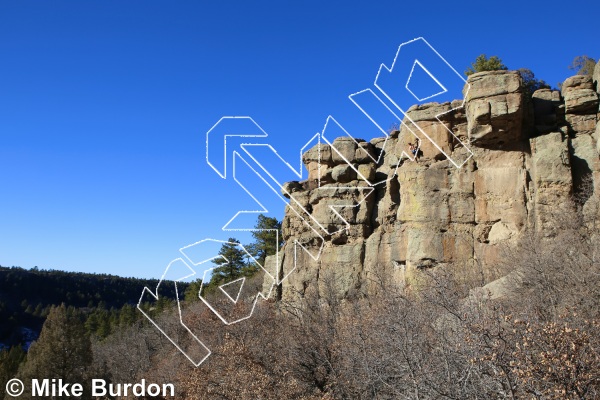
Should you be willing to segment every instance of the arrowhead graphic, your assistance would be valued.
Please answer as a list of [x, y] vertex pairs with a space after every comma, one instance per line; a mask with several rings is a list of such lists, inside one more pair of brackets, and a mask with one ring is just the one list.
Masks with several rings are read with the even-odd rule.
[[237, 303], [244, 284], [246, 279], [247, 278], [243, 277], [238, 279], [222, 285], [218, 287], [233, 303]]
[[[266, 286], [258, 292], [248, 293], [253, 288], [250, 286], [244, 286], [245, 278], [239, 278], [223, 284], [219, 286], [220, 292], [232, 302], [227, 304], [217, 301], [213, 302], [200, 294], [200, 299], [224, 324], [228, 325], [236, 323], [251, 317], [255, 307], [259, 299], [265, 299], [269, 298], [276, 281], [275, 277], [260, 264], [250, 255], [242, 244], [213, 239], [205, 239], [181, 248], [180, 251], [194, 266], [198, 266], [220, 258], [227, 259], [214, 253], [217, 248], [224, 244], [234, 245], [244, 252], [244, 257], [248, 258], [258, 266], [264, 273], [264, 279], [271, 278], [271, 284]], [[212, 272], [217, 267], [211, 266], [204, 268], [202, 275], [202, 284], [200, 292], [209, 283]], [[244, 298], [253, 296], [254, 300], [240, 309], [236, 308], [236, 304], [245, 289]]]
[[224, 116], [206, 132], [206, 161], [221, 178], [226, 179], [227, 171], [227, 138], [235, 136], [240, 137], [268, 137], [267, 133], [249, 116]]

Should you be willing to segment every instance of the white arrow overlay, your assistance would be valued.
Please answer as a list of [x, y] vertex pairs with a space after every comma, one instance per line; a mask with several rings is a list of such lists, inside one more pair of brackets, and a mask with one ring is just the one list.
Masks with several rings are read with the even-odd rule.
[[[210, 351], [204, 344], [184, 323], [178, 298], [179, 324], [184, 327], [183, 336], [172, 329], [172, 325], [151, 316], [142, 309], [141, 303], [159, 300], [161, 284], [168, 278], [173, 281], [177, 291], [177, 283], [191, 276], [200, 277], [193, 268], [201, 268], [203, 287], [214, 268], [205, 266], [218, 258], [229, 261], [218, 255], [197, 257], [196, 253], [206, 253], [205, 247], [211, 244], [227, 244], [239, 248], [265, 275], [265, 283], [260, 291], [252, 293], [244, 277], [237, 277], [229, 282], [222, 282], [216, 291], [222, 301], [209, 300], [198, 294], [203, 303], [227, 326], [251, 318], [259, 299], [268, 299], [275, 286], [280, 284], [294, 272], [301, 253], [308, 254], [312, 260], [319, 260], [327, 238], [332, 235], [350, 228], [350, 222], [344, 218], [344, 210], [360, 206], [384, 181], [374, 181], [363, 175], [350, 160], [346, 158], [333, 139], [337, 136], [346, 136], [358, 143], [350, 133], [331, 114], [326, 120], [322, 131], [312, 136], [299, 150], [299, 159], [290, 163], [272, 146], [264, 141], [269, 135], [249, 116], [224, 116], [206, 132], [206, 163], [223, 179], [233, 179], [253, 201], [255, 208], [238, 210], [222, 228], [223, 231], [256, 231], [248, 217], [270, 212], [265, 206], [267, 198], [279, 198], [308, 228], [311, 237], [285, 244], [293, 246], [294, 261], [292, 269], [284, 276], [278, 271], [269, 271], [249, 254], [241, 244], [213, 239], [205, 239], [179, 249], [184, 258], [177, 258], [170, 263], [155, 290], [144, 289], [137, 308], [197, 367], [210, 355]], [[416, 138], [430, 141], [456, 168], [460, 168], [473, 156], [472, 152], [440, 119], [444, 113], [434, 116], [437, 120], [465, 150], [452, 156], [444, 151], [407, 113], [408, 107], [450, 92], [461, 98], [465, 80], [423, 37], [400, 44], [390, 68], [382, 63], [374, 81], [375, 91], [368, 88], [349, 95], [349, 100], [386, 137], [381, 152], [376, 157], [363, 149], [375, 164], [379, 164], [389, 138], [388, 132], [381, 127], [390, 120], [401, 126]], [[305, 172], [301, 155], [308, 149], [316, 145], [318, 156], [318, 171], [329, 166], [323, 164], [320, 156], [322, 143], [329, 146], [357, 175], [359, 183], [347, 187], [323, 185], [318, 172], [317, 189], [323, 198], [332, 200], [328, 205], [331, 215], [317, 215], [305, 207], [284, 184], [291, 177], [302, 181]], [[413, 80], [416, 74], [431, 80], [433, 93], [419, 94]], [[227, 146], [227, 139], [233, 137], [248, 138], [251, 142], [242, 144], [232, 149]], [[414, 161], [415, 155], [402, 151], [394, 175], [404, 158]], [[333, 201], [333, 191], [346, 193], [348, 199]], [[276, 266], [280, 265], [279, 247], [282, 239], [277, 235]], [[464, 100], [460, 106], [448, 112], [464, 107]], [[386, 122], [376, 116], [385, 115]], [[470, 88], [467, 84], [464, 98]]]

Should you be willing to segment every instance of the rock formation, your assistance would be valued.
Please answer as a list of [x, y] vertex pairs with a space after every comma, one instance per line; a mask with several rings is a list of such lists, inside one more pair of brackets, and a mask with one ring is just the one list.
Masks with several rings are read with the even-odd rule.
[[[287, 276], [283, 284], [283, 297], [303, 292], [312, 285], [322, 285], [325, 276], [332, 276], [336, 291], [342, 296], [351, 296], [367, 288], [380, 269], [384, 269], [401, 285], [415, 269], [435, 267], [455, 263], [468, 268], [476, 264], [489, 268], [498, 262], [500, 244], [514, 242], [529, 230], [544, 230], [561, 204], [588, 182], [594, 182], [597, 194], [600, 181], [599, 64], [593, 76], [574, 76], [564, 82], [562, 92], [546, 89], [536, 91], [530, 99], [526, 94], [520, 74], [511, 70], [478, 73], [469, 77], [470, 88], [465, 94], [464, 108], [461, 100], [443, 104], [431, 103], [412, 107], [399, 130], [392, 131], [388, 138], [377, 138], [369, 142], [348, 137], [337, 138], [330, 144], [321, 144], [304, 153], [303, 160], [309, 172], [307, 181], [287, 183], [282, 190], [290, 200], [283, 223], [284, 246], [278, 264], [274, 256], [268, 259], [269, 268], [278, 269], [280, 278]], [[407, 158], [408, 143], [415, 141], [415, 134], [420, 137], [420, 158], [415, 162]], [[413, 125], [422, 129], [432, 140], [426, 139]], [[596, 211], [583, 209], [597, 219]], [[450, 159], [459, 165], [466, 160], [458, 169]]]

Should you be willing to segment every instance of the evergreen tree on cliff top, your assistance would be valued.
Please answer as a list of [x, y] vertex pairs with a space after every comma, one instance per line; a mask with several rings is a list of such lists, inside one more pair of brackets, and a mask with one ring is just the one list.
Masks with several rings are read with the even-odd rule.
[[[464, 73], [468, 76], [478, 72], [504, 70], [508, 70], [507, 66], [503, 64], [502, 60], [497, 56], [492, 56], [488, 58], [485, 54], [481, 54]], [[544, 88], [551, 88], [544, 80], [536, 79], [534, 73], [529, 69], [525, 68], [521, 68], [517, 70], [520, 74], [523, 80], [525, 93], [531, 96], [536, 90]]]
[[492, 56], [488, 58], [485, 54], [480, 54], [476, 59], [474, 63], [465, 71], [465, 75], [469, 76], [475, 73], [487, 71], [506, 70], [508, 69], [506, 65], [503, 64], [501, 59], [497, 56]]

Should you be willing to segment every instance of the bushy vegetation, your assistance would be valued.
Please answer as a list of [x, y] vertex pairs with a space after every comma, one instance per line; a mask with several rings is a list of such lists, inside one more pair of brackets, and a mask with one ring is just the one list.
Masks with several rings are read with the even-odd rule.
[[536, 90], [543, 89], [551, 89], [550, 85], [545, 82], [544, 80], [536, 79], [534, 74], [531, 70], [524, 68], [517, 70], [520, 74], [523, 81], [525, 92], [530, 98]]
[[[213, 339], [214, 353], [205, 365], [178, 374], [182, 399], [210, 398], [395, 399], [510, 399], [523, 398], [558, 399], [590, 399], [600, 397], [600, 266], [594, 240], [598, 227], [587, 223], [575, 204], [555, 220], [556, 230], [527, 236], [516, 247], [506, 248], [496, 274], [503, 277], [490, 292], [477, 286], [460, 265], [420, 271], [417, 280], [409, 289], [395, 286], [382, 270], [376, 282], [379, 291], [354, 300], [340, 299], [334, 289], [335, 274], [326, 278], [319, 291], [312, 290], [300, 301], [265, 303], [247, 323], [216, 329], [222, 339]], [[197, 328], [214, 320], [207, 311], [195, 310]]]
[[275, 254], [282, 243], [281, 222], [273, 217], [267, 217], [260, 214], [252, 232], [253, 242], [244, 246], [235, 238], [229, 238], [227, 242], [222, 245], [218, 253], [219, 257], [212, 261], [215, 266], [212, 272], [210, 281], [203, 285], [201, 281], [192, 282], [193, 288], [189, 288], [186, 294], [186, 300], [194, 300], [198, 298], [200, 285], [205, 294], [212, 292], [220, 285], [242, 277], [251, 278], [260, 272], [259, 263], [263, 267], [267, 256]]
[[17, 375], [29, 388], [23, 394], [23, 399], [34, 398], [28, 383], [34, 378], [47, 377], [62, 379], [66, 382], [83, 384], [87, 389], [85, 394], [82, 398], [91, 398], [89, 388], [87, 388], [93, 361], [90, 337], [84, 326], [84, 317], [81, 312], [72, 307], [67, 307], [63, 305], [56, 307], [52, 307], [45, 322], [39, 338], [30, 348], [26, 358], [26, 362], [21, 365]]
[[[303, 296], [261, 302], [250, 320], [227, 326], [201, 301], [183, 301], [181, 315], [186, 324], [214, 353], [201, 367], [193, 367], [161, 333], [143, 320], [129, 321], [105, 336], [90, 333], [90, 319], [77, 310], [64, 306], [52, 308], [42, 334], [18, 372], [18, 377], [41, 371], [56, 359], [64, 346], [80, 351], [65, 368], [77, 367], [80, 374], [91, 374], [115, 382], [131, 382], [144, 378], [158, 383], [175, 382], [179, 399], [506, 399], [528, 398], [549, 399], [591, 399], [600, 397], [600, 266], [596, 242], [600, 229], [595, 218], [599, 210], [595, 198], [575, 193], [572, 203], [564, 206], [543, 232], [530, 232], [515, 245], [504, 248], [496, 270], [484, 272], [502, 278], [482, 288], [480, 279], [470, 278], [485, 273], [470, 265], [449, 265], [439, 268], [419, 270], [410, 285], [401, 287], [393, 283], [385, 268], [375, 272], [370, 291], [351, 299], [340, 298], [335, 289], [336, 274], [320, 277], [320, 286], [311, 285]], [[154, 314], [160, 326], [177, 335], [183, 346], [190, 345], [175, 308], [165, 304], [164, 312]], [[0, 353], [1, 360], [12, 360], [13, 370], [23, 356], [14, 351]], [[240, 299], [240, 306], [249, 299]]]
[[574, 71], [579, 75], [589, 75], [589, 76], [593, 75], [594, 70], [596, 65], [596, 60], [593, 58], [586, 55], [582, 55], [584, 56], [579, 56], [575, 57], [571, 64], [568, 68]]
[[[143, 287], [155, 288], [159, 280], [146, 280], [105, 275], [70, 273], [59, 271], [0, 267], [0, 315], [2, 319], [0, 342], [6, 348], [0, 348], [0, 378], [3, 383], [16, 376], [27, 382], [35, 376], [62, 379], [66, 382], [79, 383], [88, 381], [90, 377], [101, 378], [116, 382], [131, 382], [152, 373], [152, 363], [164, 365], [165, 361], [156, 359], [172, 351], [172, 345], [143, 316], [136, 308]], [[277, 219], [260, 215], [253, 236], [254, 242], [246, 246], [248, 254], [234, 243], [239, 243], [234, 237], [223, 245], [220, 252], [230, 263], [215, 259], [216, 270], [207, 286], [212, 289], [225, 281], [241, 276], [250, 278], [247, 284], [258, 288], [262, 283], [262, 277], [255, 273], [260, 269], [248, 256], [262, 263], [268, 255], [274, 254], [279, 244], [281, 224]], [[161, 285], [161, 296], [156, 302], [141, 304], [144, 311], [165, 326], [173, 326], [173, 333], [181, 330], [175, 304], [176, 294], [174, 284], [167, 282]], [[197, 301], [202, 281], [198, 280], [189, 284], [178, 282], [178, 292], [183, 293], [184, 307], [202, 307], [203, 303]], [[161, 381], [172, 380], [177, 368], [171, 366], [168, 370], [156, 369]], [[29, 349], [22, 334], [23, 328], [39, 337], [28, 338], [34, 341]], [[181, 364], [182, 359], [171, 357], [171, 361]], [[0, 399], [4, 399], [4, 386], [0, 390]]]
[[[155, 287], [159, 280], [130, 278], [101, 274], [72, 273], [54, 270], [40, 270], [36, 268], [29, 270], [17, 267], [8, 268], [0, 266], [0, 336], [0, 343], [10, 346], [22, 344], [28, 340], [23, 334], [23, 328], [30, 334], [38, 334], [52, 307], [63, 304], [84, 310], [91, 320], [87, 325], [92, 332], [105, 336], [112, 332], [112, 327], [130, 318], [144, 286]], [[164, 293], [166, 303], [175, 299], [175, 290], [167, 288]], [[187, 288], [187, 284], [182, 284], [183, 290]]]
[[[481, 54], [471, 65], [465, 72], [465, 75], [469, 76], [475, 73], [489, 71], [508, 70], [508, 68], [498, 56], [492, 56], [488, 58], [485, 54]], [[530, 97], [536, 90], [551, 87], [544, 80], [536, 79], [534, 73], [529, 69], [525, 68], [521, 68], [517, 70], [520, 74], [523, 80], [525, 91], [526, 94]]]
[[[409, 287], [396, 286], [383, 268], [374, 275], [372, 290], [352, 299], [340, 298], [335, 290], [336, 275], [321, 276], [319, 288], [310, 287], [302, 298], [261, 302], [249, 320], [228, 327], [201, 301], [182, 302], [182, 319], [214, 353], [199, 367], [194, 367], [154, 327], [139, 320], [122, 327], [106, 337], [79, 335], [84, 347], [89, 339], [94, 362], [80, 361], [94, 374], [115, 382], [131, 382], [143, 378], [157, 382], [176, 382], [179, 399], [355, 399], [507, 399], [528, 398], [551, 399], [591, 399], [600, 396], [600, 269], [595, 239], [600, 230], [595, 219], [588, 216], [598, 213], [594, 198], [575, 196], [574, 201], [558, 214], [549, 226], [556, 227], [524, 236], [518, 244], [504, 248], [496, 270], [484, 272], [502, 278], [481, 289], [478, 266], [453, 265], [419, 271]], [[160, 326], [175, 334], [184, 346], [189, 345], [176, 309], [167, 307], [155, 316]], [[35, 347], [42, 348], [48, 336], [60, 347], [59, 335], [46, 334]], [[21, 366], [22, 375], [27, 371], [29, 361]]]
[[465, 75], [469, 76], [475, 73], [487, 71], [507, 70], [508, 68], [502, 61], [498, 56], [492, 56], [488, 58], [485, 54], [480, 54], [476, 59], [471, 65], [465, 72]]
[[[91, 341], [103, 341], [108, 336], [137, 322], [144, 326], [143, 316], [135, 309], [143, 286], [154, 287], [159, 281], [93, 274], [71, 273], [62, 271], [0, 267], [0, 355], [0, 382], [6, 382], [18, 374], [26, 380], [32, 377], [49, 376], [60, 378], [68, 377], [70, 382], [76, 382], [81, 376], [73, 373], [81, 370], [98, 372], [92, 366]], [[161, 301], [152, 305], [153, 313], [174, 308], [175, 290], [165, 290]], [[0, 385], [0, 399], [4, 398], [4, 385]], [[53, 374], [57, 368], [66, 371], [59, 375]], [[144, 309], [150, 309], [150, 304], [143, 304]], [[81, 359], [86, 360], [85, 367], [81, 365]]]

